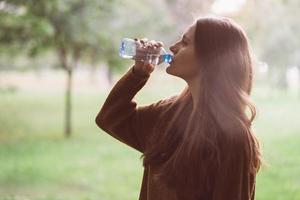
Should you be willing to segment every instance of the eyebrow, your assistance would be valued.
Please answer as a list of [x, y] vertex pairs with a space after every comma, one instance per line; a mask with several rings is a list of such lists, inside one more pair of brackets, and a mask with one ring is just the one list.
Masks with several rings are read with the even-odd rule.
[[188, 41], [191, 41], [190, 37], [189, 39], [185, 34], [181, 37], [184, 39]]

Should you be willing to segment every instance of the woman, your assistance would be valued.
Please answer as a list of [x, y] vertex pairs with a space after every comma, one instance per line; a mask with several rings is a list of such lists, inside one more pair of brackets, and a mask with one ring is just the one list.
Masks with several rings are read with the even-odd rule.
[[249, 97], [252, 86], [252, 63], [246, 34], [241, 27], [229, 19], [220, 17], [206, 17], [199, 19], [187, 29], [181, 40], [172, 45], [170, 49], [174, 54], [174, 59], [166, 69], [167, 73], [184, 79], [187, 85], [181, 94], [164, 99], [150, 105], [138, 107], [133, 99], [137, 92], [144, 86], [154, 69], [154, 65], [137, 61], [117, 83], [112, 90], [106, 100], [96, 119], [98, 126], [116, 138], [143, 153], [143, 164], [145, 169], [139, 200], [156, 200], [160, 199], [173, 200], [253, 200], [255, 195], [255, 178], [260, 166], [260, 157], [259, 144], [251, 129], [251, 124], [255, 116], [255, 108], [250, 102]]

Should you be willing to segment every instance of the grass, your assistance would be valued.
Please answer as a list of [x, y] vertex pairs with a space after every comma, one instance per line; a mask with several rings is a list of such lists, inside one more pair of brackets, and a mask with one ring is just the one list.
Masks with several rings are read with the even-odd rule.
[[[15, 93], [0, 93], [0, 100], [0, 199], [13, 200], [25, 199], [36, 200], [60, 200], [64, 199], [85, 200], [127, 200], [138, 199], [143, 170], [141, 161], [139, 159], [140, 153], [117, 141], [96, 127], [94, 119], [109, 91], [94, 91], [75, 92], [73, 100], [73, 136], [69, 139], [65, 139], [62, 132], [63, 128], [64, 94], [60, 91], [48, 93], [19, 91]], [[254, 90], [254, 98], [259, 110], [258, 116], [254, 124], [254, 129], [262, 144], [264, 159], [269, 163], [267, 167], [262, 168], [257, 178], [256, 196], [258, 200], [295, 200], [300, 199], [300, 122], [300, 98], [284, 92], [261, 87]], [[182, 81], [172, 78], [160, 80], [158, 75], [152, 77], [136, 98], [139, 105], [150, 103], [178, 92], [184, 85]]]

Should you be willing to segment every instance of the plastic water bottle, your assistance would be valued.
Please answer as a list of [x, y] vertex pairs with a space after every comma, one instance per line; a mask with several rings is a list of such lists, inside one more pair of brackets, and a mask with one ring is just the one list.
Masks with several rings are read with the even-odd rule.
[[[141, 61], [146, 61], [146, 60], [155, 65], [158, 65], [162, 63], [169, 63], [171, 62], [173, 57], [172, 55], [167, 53], [165, 49], [162, 47], [160, 47], [160, 51], [150, 51], [146, 49], [139, 48], [138, 42], [133, 39], [127, 38], [123, 38], [120, 45], [119, 54], [122, 58], [131, 59], [138, 59]], [[139, 51], [139, 54], [143, 56], [137, 56], [137, 51]]]

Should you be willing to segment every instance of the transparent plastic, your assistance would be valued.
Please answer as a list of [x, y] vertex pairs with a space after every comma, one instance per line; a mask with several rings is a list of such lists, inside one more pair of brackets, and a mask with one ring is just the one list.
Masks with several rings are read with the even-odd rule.
[[145, 49], [139, 48], [136, 41], [132, 39], [128, 38], [123, 38], [120, 45], [119, 54], [122, 58], [138, 60], [143, 61], [147, 61], [155, 65], [158, 65], [162, 63], [169, 63], [171, 62], [173, 57], [172, 55], [167, 53], [165, 49], [162, 47], [160, 47], [160, 51], [156, 51], [152, 50], [152, 51]]

